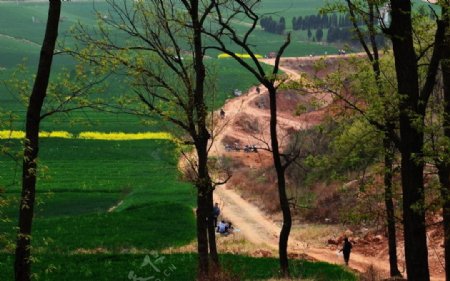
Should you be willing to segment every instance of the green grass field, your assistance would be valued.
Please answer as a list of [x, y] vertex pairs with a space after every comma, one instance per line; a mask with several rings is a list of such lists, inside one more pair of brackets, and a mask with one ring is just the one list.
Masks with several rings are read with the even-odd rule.
[[[45, 175], [41, 175], [38, 186], [37, 206], [33, 232], [33, 253], [36, 260], [33, 268], [40, 280], [124, 280], [132, 269], [137, 274], [155, 274], [151, 268], [140, 268], [144, 255], [169, 247], [180, 246], [195, 240], [195, 223], [193, 210], [195, 196], [193, 186], [178, 180], [176, 146], [168, 141], [109, 141], [42, 138], [40, 165], [47, 167]], [[7, 189], [6, 198], [12, 201], [7, 208], [1, 208], [1, 217], [10, 219], [0, 223], [0, 280], [12, 280], [13, 247], [19, 191], [17, 182]], [[259, 259], [225, 254], [222, 258], [225, 267], [244, 278], [253, 280], [269, 278], [277, 275], [278, 264], [276, 259]], [[345, 271], [341, 267], [322, 263], [309, 263], [301, 261], [292, 261], [293, 271], [296, 276], [314, 277], [318, 280], [355, 280], [354, 275]], [[174, 268], [167, 280], [195, 280], [196, 256], [189, 254], [164, 255], [166, 269]], [[14, 163], [3, 156], [0, 160], [0, 168], [3, 172], [0, 181], [0, 185], [7, 185], [14, 182]], [[113, 211], [107, 211], [114, 206], [119, 206]]]
[[[5, 52], [13, 46], [17, 44], [17, 40], [25, 39], [31, 42], [26, 45], [33, 43], [38, 45], [41, 44], [43, 34], [45, 26], [45, 19], [47, 11], [47, 4], [45, 3], [21, 3], [17, 5], [14, 3], [1, 3], [0, 16], [0, 35], [7, 35], [16, 38], [16, 40], [10, 39], [6, 40], [5, 44], [0, 44], [0, 53]], [[92, 2], [88, 1], [86, 2], [64, 2], [61, 17], [60, 36], [59, 40], [66, 42], [73, 42], [67, 34], [67, 30], [79, 21], [88, 26], [95, 25], [94, 9], [104, 14], [108, 6], [102, 1], [98, 1]], [[280, 1], [272, 0], [265, 0], [258, 7], [258, 11], [263, 14], [282, 15], [286, 18], [287, 25], [287, 29], [291, 30], [291, 19], [295, 16], [316, 14], [325, 1], [301, 0], [284, 0]], [[321, 54], [325, 51], [333, 52], [337, 49], [334, 47], [306, 42], [304, 32], [294, 32], [292, 43], [286, 52], [286, 56], [299, 56], [308, 55], [311, 53]], [[263, 54], [276, 50], [279, 45], [284, 41], [285, 37], [280, 35], [276, 35], [265, 32], [259, 29], [255, 31], [251, 42], [256, 45], [257, 51]], [[9, 67], [16, 65], [18, 61], [16, 56], [9, 56], [0, 58], [0, 66]], [[26, 47], [22, 47], [17, 49], [17, 54], [24, 54], [33, 62], [39, 53], [25, 53], [19, 50]], [[237, 21], [235, 26], [239, 27], [239, 23]], [[244, 29], [244, 25], [240, 26]]]
[[[169, 124], [160, 121], [160, 119], [154, 116], [149, 116], [145, 117], [126, 114], [112, 114], [88, 109], [84, 109], [65, 114], [55, 115], [42, 121], [42, 129], [47, 131], [62, 130], [78, 133], [82, 131], [101, 131], [105, 132], [116, 131], [130, 132], [159, 131], [169, 130]], [[232, 93], [234, 89], [239, 89], [243, 91], [257, 84], [257, 80], [240, 66], [233, 59], [211, 59], [206, 62], [211, 71], [215, 85], [216, 91], [206, 92], [205, 97], [211, 111], [219, 108], [224, 104], [225, 100], [233, 97]], [[18, 95], [5, 87], [4, 83], [0, 83], [0, 109], [14, 112], [18, 115], [18, 119], [14, 123], [14, 128], [18, 130], [23, 130], [24, 120], [26, 110], [25, 106]], [[129, 88], [125, 83], [121, 83], [119, 79], [105, 82], [110, 85], [106, 87], [106, 91], [101, 93], [94, 93], [93, 96], [107, 101], [120, 96], [128, 96], [135, 99], [134, 93], [130, 93]], [[6, 80], [11, 75], [12, 70], [0, 71], [0, 80]], [[27, 77], [28, 82], [31, 86], [33, 74], [29, 73]]]
[[[195, 280], [196, 264], [197, 255], [193, 254], [163, 254], [155, 253], [154, 257], [149, 252], [148, 255], [153, 265], [142, 266], [146, 254], [133, 254], [117, 255], [99, 254], [62, 256], [54, 254], [45, 256], [45, 262], [38, 259], [35, 269], [40, 280], [56, 281], [63, 280], [94, 280], [98, 281], [129, 280], [130, 273], [136, 277], [147, 278], [152, 277], [156, 280], [176, 281], [180, 280]], [[276, 277], [278, 261], [273, 258], [254, 258], [227, 254], [220, 257], [221, 263], [228, 269], [243, 280], [261, 280]], [[305, 261], [296, 260], [291, 262], [291, 271], [293, 276], [308, 280], [327, 281], [357, 281], [356, 277], [351, 273], [337, 266], [323, 263], [313, 263]], [[9, 275], [13, 272], [8, 268], [3, 268], [0, 262], [0, 270]], [[8, 262], [12, 262], [11, 256], [0, 255]], [[71, 275], [71, 279], [66, 278]], [[96, 266], [89, 266], [95, 264]]]
[[[16, 65], [23, 62], [29, 66], [30, 74], [25, 75], [31, 84], [39, 53], [39, 47], [43, 36], [48, 3], [17, 3], [9, 1], [0, 3], [0, 72], [0, 80], [5, 81], [11, 74]], [[167, 130], [167, 126], [161, 124], [159, 118], [144, 118], [127, 115], [112, 115], [90, 110], [84, 110], [61, 116], [57, 116], [44, 120], [42, 126], [43, 130], [66, 130], [75, 133], [88, 130], [136, 132], [158, 130]], [[233, 89], [239, 89], [244, 91], [257, 83], [256, 79], [231, 59], [217, 59], [218, 52], [208, 52], [212, 58], [206, 62], [214, 74], [215, 86], [215, 92], [207, 93], [210, 109], [217, 109], [221, 107], [227, 98], [231, 98]], [[88, 26], [94, 26], [96, 22], [93, 9], [106, 14], [107, 6], [104, 1], [63, 2], [59, 41], [69, 43], [73, 41], [68, 34], [68, 29], [79, 21]], [[299, 13], [308, 14], [318, 9], [321, 5], [321, 1], [301, 0], [303, 1], [284, 0], [281, 4], [273, 0], [265, 0], [259, 7], [262, 13], [266, 13], [270, 11], [286, 12], [287, 18]], [[313, 54], [333, 53], [337, 49], [331, 46], [311, 43], [305, 41], [304, 31], [293, 33], [291, 46], [286, 50], [285, 56], [299, 56]], [[19, 117], [13, 127], [18, 130], [23, 129], [23, 123], [25, 112], [25, 106], [20, 102], [16, 92], [6, 89], [4, 84], [0, 82], [0, 109], [14, 111]], [[263, 55], [278, 49], [281, 43], [285, 40], [285, 36], [271, 34], [258, 29], [250, 38], [256, 52]], [[96, 95], [106, 100], [110, 98], [129, 94], [129, 87], [118, 79], [109, 79], [110, 87], [103, 93]], [[62, 66], [71, 68], [74, 62], [69, 56], [56, 55], [54, 66], [54, 74], [58, 73]], [[239, 48], [235, 52], [243, 52]], [[243, 24], [240, 28], [246, 28]]]

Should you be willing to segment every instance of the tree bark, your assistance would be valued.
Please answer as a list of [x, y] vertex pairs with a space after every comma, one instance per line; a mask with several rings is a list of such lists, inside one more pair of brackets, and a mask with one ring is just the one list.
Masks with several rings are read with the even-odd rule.
[[198, 280], [206, 280], [209, 270], [208, 247], [208, 219], [210, 211], [208, 200], [209, 194], [209, 180], [207, 168], [207, 154], [205, 154], [206, 150], [206, 143], [201, 141], [197, 141], [196, 148], [199, 161], [198, 172], [198, 177], [196, 185], [197, 191], [197, 231], [198, 253]]
[[[444, 250], [445, 264], [446, 280], [450, 280], [450, 196], [450, 148], [447, 147], [444, 152], [445, 154], [442, 161], [437, 166], [441, 190], [441, 194], [443, 205], [443, 217], [444, 239]], [[448, 9], [446, 7], [443, 11], [443, 15], [447, 30], [445, 34], [443, 55], [441, 63], [442, 74], [443, 76], [444, 108], [444, 117], [442, 126], [444, 133], [444, 137], [450, 140], [450, 32], [448, 31], [449, 21]]]
[[389, 260], [390, 268], [390, 276], [393, 277], [398, 276], [402, 276], [398, 268], [397, 252], [396, 233], [395, 210], [393, 202], [393, 190], [392, 186], [393, 170], [394, 148], [392, 142], [389, 137], [385, 136], [383, 141], [384, 151], [384, 163], [385, 167], [384, 176], [384, 188], [385, 186], [384, 196], [386, 211], [387, 222], [388, 236]]
[[425, 201], [424, 196], [423, 171], [424, 167], [422, 150], [424, 141], [423, 131], [424, 117], [419, 110], [419, 93], [417, 59], [413, 45], [411, 11], [411, 2], [402, 0], [391, 0], [391, 25], [389, 30], [393, 46], [398, 86], [398, 92], [402, 97], [399, 104], [400, 120], [400, 149], [402, 158], [401, 163], [401, 172], [403, 199], [403, 210], [405, 255], [408, 280], [415, 281], [425, 281], [429, 280], [428, 254], [426, 236], [425, 213], [423, 209]]
[[450, 163], [441, 163], [438, 167], [438, 173], [440, 184], [441, 195], [443, 203], [442, 205], [443, 213], [444, 242], [444, 248], [445, 270], [445, 274], [446, 280], [450, 280], [450, 219], [450, 202], [449, 198], [450, 192]]
[[275, 170], [276, 170], [278, 183], [278, 193], [283, 216], [283, 223], [280, 234], [279, 241], [279, 257], [281, 276], [286, 278], [290, 276], [287, 251], [288, 240], [292, 224], [291, 212], [286, 192], [285, 169], [282, 164], [278, 141], [277, 126], [277, 112], [276, 89], [273, 87], [269, 87], [270, 111], [270, 129], [272, 152]]
[[[200, 4], [198, 0], [192, 0], [188, 6], [190, 7], [189, 12], [192, 20], [195, 76], [194, 103], [195, 109], [193, 119], [197, 121], [197, 132], [194, 140], [198, 156], [198, 177], [197, 182], [198, 194], [197, 231], [199, 262], [199, 280], [207, 277], [209, 272], [208, 249], [208, 244], [215, 248], [215, 241], [208, 242], [208, 222], [212, 224], [212, 220], [207, 219], [211, 218], [212, 204], [212, 186], [207, 164], [208, 156], [208, 151], [207, 146], [210, 135], [207, 129], [207, 124], [206, 119], [208, 113], [204, 98], [204, 88], [206, 73], [204, 62], [202, 35], [203, 26], [199, 18], [199, 6]], [[215, 235], [210, 235], [209, 239], [215, 240]], [[218, 264], [218, 258], [215, 262]]]
[[39, 126], [40, 128], [41, 111], [46, 95], [51, 69], [54, 51], [57, 38], [61, 6], [60, 0], [49, 0], [49, 6], [48, 17], [45, 34], [42, 47], [40, 53], [40, 58], [37, 73], [27, 109], [26, 122], [26, 138], [24, 148], [21, 201], [19, 212], [19, 227], [16, 245], [15, 256], [15, 281], [27, 281], [31, 280], [31, 237], [35, 198], [36, 183], [37, 163], [39, 144]]
[[213, 210], [214, 204], [212, 187], [210, 187], [211, 190], [208, 195], [208, 207], [209, 211], [208, 222], [208, 235], [209, 253], [212, 263], [213, 261], [214, 266], [216, 269], [220, 267], [218, 255], [216, 242], [215, 235], [215, 229], [213, 219]]
[[205, 276], [207, 276], [208, 271], [209, 267], [208, 260], [208, 245], [206, 213], [207, 213], [207, 208], [204, 207], [207, 205], [203, 189], [197, 184], [197, 207], [196, 218], [197, 226], [198, 258], [198, 268], [199, 280], [203, 280]]

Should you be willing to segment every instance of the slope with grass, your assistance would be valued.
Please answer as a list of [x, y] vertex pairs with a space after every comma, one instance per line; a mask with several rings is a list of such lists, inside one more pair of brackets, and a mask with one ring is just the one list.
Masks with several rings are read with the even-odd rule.
[[[190, 243], [195, 238], [195, 224], [193, 208], [195, 197], [193, 187], [189, 184], [178, 181], [176, 146], [168, 140], [116, 141], [83, 140], [43, 138], [40, 163], [48, 167], [47, 173], [40, 178], [33, 238], [34, 270], [36, 277], [45, 280], [109, 280], [126, 279], [132, 270], [138, 276], [166, 276], [168, 280], [195, 280], [196, 254], [160, 254], [164, 262], [158, 265], [160, 272], [149, 266], [142, 267], [146, 255], [159, 255], [158, 251], [168, 247], [175, 247]], [[13, 177], [13, 163], [5, 158], [0, 158], [0, 169], [7, 173], [2, 173], [1, 184], [14, 183], [7, 190], [6, 198], [12, 201], [9, 207], [0, 209], [2, 217], [10, 220], [0, 222], [0, 248], [0, 280], [12, 280], [13, 248], [16, 221], [15, 217], [18, 207], [18, 184]], [[225, 266], [243, 279], [263, 279], [277, 276], [277, 260], [246, 257], [225, 254], [222, 259]], [[294, 276], [314, 277], [318, 280], [355, 280], [355, 276], [339, 267], [320, 263], [312, 263], [298, 260], [293, 262]]]
[[[41, 265], [50, 266], [52, 254], [67, 258], [74, 254], [87, 253], [121, 254], [135, 251], [146, 252], [188, 243], [195, 238], [194, 202], [193, 186], [178, 180], [178, 172], [176, 168], [176, 145], [169, 140], [121, 141], [77, 140], [54, 138], [42, 138], [40, 165], [47, 168], [41, 173], [38, 188], [36, 213], [33, 236], [33, 252]], [[15, 163], [2, 156], [0, 163], [0, 168], [3, 172], [0, 181], [1, 186], [12, 184], [7, 190], [6, 198], [11, 201], [8, 207], [1, 210], [2, 217], [9, 220], [0, 222], [0, 245], [8, 262], [0, 262], [1, 280], [11, 280], [12, 276], [7, 274], [12, 267], [11, 258], [7, 253], [12, 253], [15, 231], [19, 192], [19, 184], [15, 178]], [[97, 267], [96, 263], [78, 265], [93, 270]], [[63, 267], [56, 274], [66, 274]]]

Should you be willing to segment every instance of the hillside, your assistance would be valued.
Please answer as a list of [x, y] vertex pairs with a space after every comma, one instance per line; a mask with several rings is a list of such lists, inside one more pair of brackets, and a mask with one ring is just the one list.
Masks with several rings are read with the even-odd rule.
[[[277, 200], [278, 196], [276, 188], [272, 154], [264, 149], [270, 145], [267, 130], [269, 115], [267, 104], [267, 93], [261, 84], [259, 92], [255, 86], [242, 96], [227, 101], [223, 108], [226, 113], [225, 118], [220, 119], [212, 148], [213, 154], [231, 167], [232, 178], [224, 185], [216, 188], [215, 199], [221, 206], [224, 218], [231, 221], [239, 230], [238, 234], [257, 246], [247, 250], [252, 255], [275, 256], [282, 221]], [[360, 272], [370, 271], [370, 266], [375, 269], [380, 279], [389, 277], [389, 259], [386, 232], [383, 227], [366, 225], [352, 225], [340, 220], [337, 207], [346, 195], [339, 195], [340, 184], [357, 189], [358, 178], [348, 183], [319, 183], [322, 187], [314, 191], [319, 198], [325, 198], [322, 205], [312, 208], [337, 219], [331, 223], [318, 214], [316, 219], [309, 219], [300, 211], [294, 211], [294, 225], [289, 244], [289, 253], [292, 257], [305, 256], [317, 260], [337, 264], [343, 263], [340, 256], [336, 254], [344, 236], [349, 236], [354, 246], [350, 267]], [[302, 88], [301, 94], [285, 90], [281, 90], [277, 98], [279, 106], [278, 130], [280, 143], [285, 149], [288, 144], [287, 138], [295, 133], [319, 125], [327, 118], [333, 118], [334, 107], [340, 102], [330, 94]], [[333, 72], [341, 61], [364, 56], [362, 53], [348, 56], [334, 56], [285, 58], [281, 60], [280, 68], [294, 80], [302, 79], [316, 75], [323, 77]], [[430, 250], [429, 259], [432, 280], [445, 280], [442, 262], [444, 258], [443, 247], [443, 234], [440, 228], [441, 215], [437, 214], [435, 218], [430, 216], [428, 233]], [[309, 103], [320, 104], [319, 108], [309, 109], [307, 113], [296, 114], [296, 105]], [[403, 235], [398, 230], [398, 250], [401, 267], [404, 267]], [[327, 66], [318, 73], [314, 71], [314, 64], [323, 59]], [[243, 151], [244, 145], [254, 145], [259, 148], [257, 153]], [[233, 240], [229, 241], [225, 240], [223, 249], [233, 248]], [[365, 191], [371, 196], [379, 196], [376, 191]], [[302, 191], [290, 191], [293, 197]], [[239, 146], [241, 150], [227, 148]], [[264, 60], [270, 65], [274, 60]], [[262, 177], [272, 179], [266, 181]]]

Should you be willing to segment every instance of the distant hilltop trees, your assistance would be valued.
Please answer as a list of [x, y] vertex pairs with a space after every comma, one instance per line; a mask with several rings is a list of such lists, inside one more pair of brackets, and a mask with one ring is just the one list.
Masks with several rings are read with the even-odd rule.
[[281, 17], [278, 21], [274, 20], [271, 16], [267, 17], [262, 17], [260, 21], [260, 24], [264, 31], [277, 34], [283, 34], [286, 28], [286, 22], [284, 17]]
[[[316, 42], [325, 41], [329, 43], [338, 42], [343, 42], [352, 44], [356, 44], [357, 41], [353, 33], [353, 25], [349, 14], [342, 14], [332, 13], [334, 14], [312, 15], [300, 16], [292, 18], [292, 30], [297, 31], [302, 30], [306, 31], [307, 39]], [[264, 31], [276, 34], [284, 34], [286, 27], [286, 20], [283, 16], [278, 19], [268, 15], [268, 17], [261, 17], [260, 24]], [[382, 46], [384, 43], [384, 38], [380, 36], [377, 40]], [[363, 21], [361, 20], [356, 23], [359, 25], [364, 25]]]
[[[333, 42], [341, 39], [348, 39], [350, 33], [350, 29], [352, 25], [350, 18], [348, 14], [344, 15], [331, 14], [331, 15], [323, 14], [325, 15], [314, 15], [294, 17], [292, 20], [292, 26], [293, 30], [307, 30], [308, 39], [321, 42], [325, 34], [323, 30], [324, 29], [332, 30], [330, 37], [328, 34], [326, 38], [328, 42]], [[286, 19], [281, 16], [278, 20], [270, 16], [266, 17], [261, 17], [260, 24], [264, 31], [276, 34], [284, 34], [286, 27]], [[316, 30], [313, 37], [311, 30]]]
[[[350, 14], [339, 14], [341, 15], [335, 14], [312, 15], [295, 17], [292, 20], [292, 24], [293, 30], [307, 30], [307, 35], [309, 40], [317, 41], [321, 41], [324, 39], [330, 43], [334, 42], [341, 41], [347, 42], [352, 41], [352, 33], [353, 25], [350, 18]], [[315, 30], [315, 35], [313, 38], [311, 30]], [[325, 39], [324, 37], [324, 29], [328, 30], [327, 31]], [[362, 25], [362, 21], [357, 24]]]
[[311, 15], [303, 17], [301, 16], [292, 18], [292, 24], [293, 30], [297, 30], [320, 29], [327, 29], [332, 27], [336, 28], [345, 27], [349, 27], [353, 25], [348, 14], [343, 15], [343, 14], [339, 15], [335, 14], [328, 15], [327, 13], [322, 15]]
[[[324, 14], [300, 16], [292, 18], [292, 29], [296, 31], [304, 30], [308, 39], [315, 42], [327, 41], [326, 42], [331, 43], [340, 42], [352, 44], [353, 45], [359, 43], [353, 32], [354, 28], [349, 13], [343, 14], [334, 13], [332, 14]], [[284, 34], [286, 29], [286, 21], [285, 17], [279, 17], [266, 16], [268, 17], [261, 17], [260, 24], [264, 31], [276, 34]], [[425, 17], [428, 17], [433, 20], [435, 16], [432, 12], [428, 11], [423, 7], [418, 8], [418, 14]], [[382, 35], [375, 37], [380, 46], [384, 46], [385, 41]], [[365, 26], [363, 20], [357, 20], [357, 26]]]

